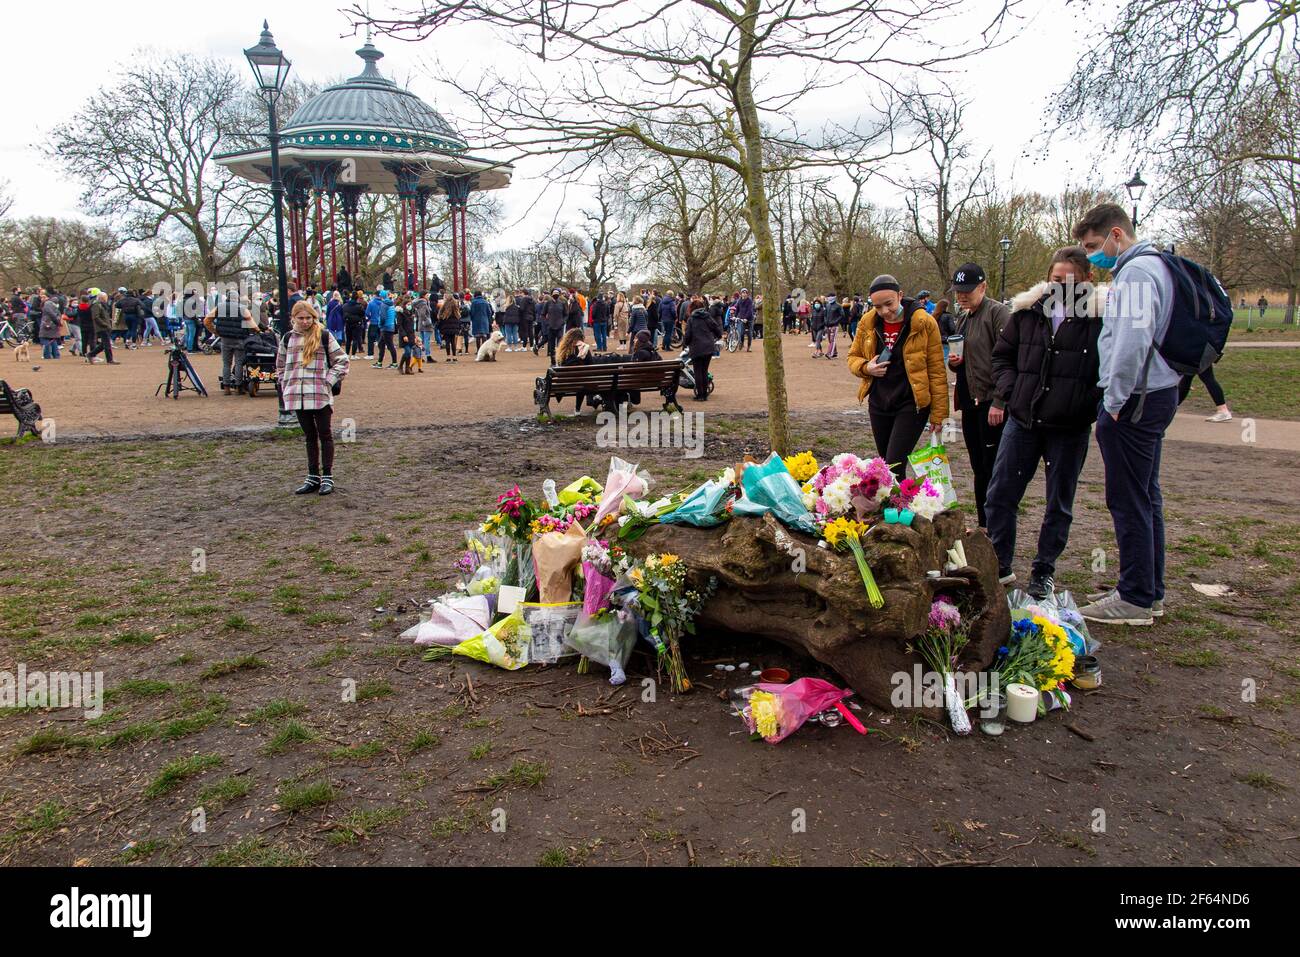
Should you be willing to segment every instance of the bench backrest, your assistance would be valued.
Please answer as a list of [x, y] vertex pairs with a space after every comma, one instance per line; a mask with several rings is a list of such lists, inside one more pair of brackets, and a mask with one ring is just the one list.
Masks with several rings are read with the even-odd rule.
[[636, 390], [657, 388], [675, 383], [680, 375], [681, 367], [679, 362], [666, 360], [655, 362], [630, 362], [550, 367], [547, 374], [551, 388], [584, 389], [611, 388], [616, 384], [619, 389]]

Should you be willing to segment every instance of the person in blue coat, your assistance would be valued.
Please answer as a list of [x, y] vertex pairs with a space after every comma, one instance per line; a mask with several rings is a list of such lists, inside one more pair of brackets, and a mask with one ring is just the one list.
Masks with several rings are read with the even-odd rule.
[[394, 336], [396, 329], [396, 309], [394, 301], [387, 290], [382, 290], [379, 311], [381, 319], [381, 324], [377, 342], [378, 347], [374, 367], [382, 368], [385, 349], [390, 353], [390, 368], [397, 368], [398, 364], [394, 340]]
[[470, 318], [471, 332], [475, 340], [476, 348], [481, 347], [490, 334], [495, 311], [493, 305], [485, 299], [481, 290], [474, 290], [470, 305]]
[[384, 317], [386, 309], [386, 290], [380, 289], [370, 299], [366, 306], [365, 312], [367, 323], [367, 357], [373, 358], [376, 344], [379, 340], [382, 330]]

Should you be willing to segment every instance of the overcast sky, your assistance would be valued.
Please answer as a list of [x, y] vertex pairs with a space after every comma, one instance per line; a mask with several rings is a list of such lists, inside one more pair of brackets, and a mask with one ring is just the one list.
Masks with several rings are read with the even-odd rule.
[[[352, 52], [360, 45], [345, 16], [330, 4], [300, 0], [227, 0], [219, 4], [182, 4], [172, 0], [133, 0], [129, 5], [67, 0], [52, 7], [34, 3], [10, 3], [5, 9], [7, 94], [4, 113], [6, 134], [0, 148], [0, 180], [9, 179], [16, 200], [14, 215], [79, 215], [79, 185], [65, 179], [40, 148], [55, 137], [81, 135], [66, 122], [98, 87], [111, 85], [120, 66], [146, 44], [159, 59], [212, 54], [229, 58], [247, 71], [241, 49], [255, 43], [266, 16], [278, 43], [292, 60], [294, 73], [303, 80], [326, 81], [358, 73], [361, 63]], [[1001, 182], [1054, 194], [1064, 183], [1118, 187], [1130, 174], [1123, 159], [1106, 162], [1094, 137], [1081, 143], [1047, 135], [1046, 107], [1049, 94], [1067, 81], [1089, 27], [1115, 6], [1111, 0], [1068, 4], [1063, 0], [1022, 0], [1016, 39], [999, 49], [966, 62], [957, 86], [973, 100], [966, 114], [972, 136], [991, 151]], [[458, 28], [452, 43], [410, 43], [379, 36], [375, 42], [386, 54], [380, 69], [406, 84], [452, 118], [466, 105], [448, 101], [449, 93], [430, 80], [432, 58], [441, 54], [444, 67], [472, 75], [484, 64], [520, 54], [482, 29]], [[525, 165], [504, 195], [506, 234], [487, 241], [488, 249], [524, 245], [548, 234], [562, 198]], [[880, 203], [902, 206], [902, 197], [891, 187], [879, 182], [871, 195]], [[816, 118], [816, 104], [807, 104], [807, 118]], [[371, 0], [376, 16], [383, 9], [380, 0]], [[974, 7], [986, 0], [967, 0]]]

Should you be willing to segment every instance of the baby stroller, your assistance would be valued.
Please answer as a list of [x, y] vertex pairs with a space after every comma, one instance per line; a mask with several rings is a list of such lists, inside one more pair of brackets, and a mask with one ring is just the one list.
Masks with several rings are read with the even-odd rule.
[[244, 355], [239, 386], [252, 398], [256, 398], [264, 384], [274, 391], [276, 376], [276, 357], [279, 343], [273, 332], [250, 334], [244, 341]]
[[[679, 388], [694, 391], [695, 387], [694, 371], [689, 354], [689, 350], [684, 348], [680, 354], [680, 358], [682, 366], [682, 372], [679, 379]], [[715, 387], [713, 373], [708, 372], [707, 394], [712, 394]]]

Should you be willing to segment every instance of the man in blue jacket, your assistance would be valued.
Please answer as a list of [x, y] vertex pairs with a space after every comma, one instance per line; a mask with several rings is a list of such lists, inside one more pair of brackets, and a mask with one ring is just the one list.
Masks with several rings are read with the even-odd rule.
[[1091, 209], [1072, 230], [1094, 266], [1114, 272], [1098, 346], [1102, 400], [1096, 426], [1096, 438], [1104, 460], [1106, 500], [1114, 525], [1119, 553], [1119, 579], [1116, 589], [1091, 596], [1093, 602], [1079, 609], [1086, 619], [1112, 624], [1149, 625], [1164, 611], [1165, 532], [1159, 476], [1163, 437], [1177, 409], [1179, 377], [1160, 356], [1157, 347], [1169, 330], [1175, 289], [1172, 275], [1149, 241], [1137, 241], [1130, 217], [1119, 205], [1107, 203]]
[[671, 347], [671, 340], [674, 326], [676, 322], [678, 305], [672, 290], [668, 290], [659, 303], [659, 319], [658, 328], [663, 334], [663, 346], [666, 351]]

